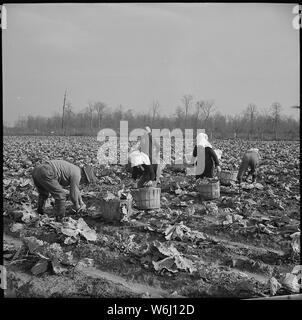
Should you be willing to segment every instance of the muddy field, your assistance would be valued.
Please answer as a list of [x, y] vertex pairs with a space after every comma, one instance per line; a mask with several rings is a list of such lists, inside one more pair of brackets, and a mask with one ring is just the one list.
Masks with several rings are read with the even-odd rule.
[[[241, 185], [221, 186], [221, 196], [218, 200], [203, 201], [199, 198], [193, 177], [187, 177], [179, 166], [167, 166], [162, 174], [161, 209], [148, 211], [138, 210], [133, 202], [133, 212], [124, 212], [123, 221], [110, 221], [102, 216], [98, 200], [108, 195], [108, 191], [115, 195], [123, 188], [126, 194], [130, 193], [130, 175], [122, 165], [99, 166], [96, 155], [100, 145], [95, 138], [73, 137], [4, 137], [3, 191], [4, 247], [4, 259], [8, 274], [6, 296], [11, 297], [232, 297], [246, 298], [299, 293], [295, 266], [300, 264], [300, 175], [299, 142], [275, 142], [213, 141], [214, 147], [223, 150], [222, 169], [239, 166], [242, 152], [251, 147], [258, 147], [262, 156], [262, 162], [256, 184], [245, 183]], [[67, 217], [63, 223], [56, 223], [53, 218], [51, 199], [48, 204], [47, 214], [38, 217], [35, 212], [37, 196], [30, 174], [34, 166], [47, 159], [63, 159], [76, 164], [84, 163], [91, 164], [97, 169], [98, 186], [82, 188], [83, 199], [87, 205], [88, 211], [74, 216], [69, 200]]]

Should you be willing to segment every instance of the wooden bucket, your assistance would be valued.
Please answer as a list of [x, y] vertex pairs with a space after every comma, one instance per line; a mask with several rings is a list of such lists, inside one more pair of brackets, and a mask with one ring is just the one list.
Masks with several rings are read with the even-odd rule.
[[116, 221], [120, 221], [124, 216], [122, 209], [123, 206], [126, 206], [128, 214], [131, 214], [132, 206], [132, 199], [118, 200], [120, 199], [112, 199], [107, 201], [103, 199], [98, 199], [98, 207], [101, 213], [101, 217], [107, 220], [111, 221], [115, 220]]
[[137, 207], [140, 209], [156, 209], [160, 208], [160, 202], [161, 188], [149, 187], [143, 187], [145, 188], [141, 188], [133, 190], [133, 198], [135, 199]]
[[236, 171], [222, 170], [219, 177], [221, 185], [231, 185], [231, 182], [236, 182], [238, 173], [238, 171]]
[[205, 200], [207, 200], [218, 199], [220, 196], [220, 185], [219, 181], [215, 181], [217, 182], [203, 183], [199, 183], [196, 187], [198, 191], [201, 198]]

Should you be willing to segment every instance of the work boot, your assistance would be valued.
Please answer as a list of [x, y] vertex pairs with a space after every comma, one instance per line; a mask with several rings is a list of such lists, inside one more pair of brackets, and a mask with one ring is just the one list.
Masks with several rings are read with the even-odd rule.
[[45, 206], [47, 198], [43, 197], [39, 195], [38, 202], [38, 206], [37, 210], [38, 214], [42, 215], [44, 214]]
[[55, 216], [57, 221], [61, 221], [65, 216], [65, 200], [57, 200], [56, 199], [54, 208], [55, 210]]

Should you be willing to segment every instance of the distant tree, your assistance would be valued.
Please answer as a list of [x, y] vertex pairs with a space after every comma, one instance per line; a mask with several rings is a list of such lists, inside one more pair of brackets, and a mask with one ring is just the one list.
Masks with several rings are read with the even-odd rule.
[[124, 115], [123, 106], [120, 104], [115, 110], [112, 115], [113, 120], [114, 124], [115, 129], [116, 128], [119, 128], [120, 122], [123, 119]]
[[210, 137], [210, 139], [213, 139], [213, 130], [215, 135], [219, 134], [220, 137], [225, 137], [227, 133], [227, 123], [226, 116], [223, 115], [218, 112], [217, 111], [214, 115], [208, 118], [209, 124], [211, 124]]
[[187, 125], [187, 120], [189, 112], [190, 109], [192, 104], [193, 96], [189, 94], [185, 95], [184, 95], [182, 99], [181, 99], [183, 103], [184, 107], [185, 123], [185, 128]]
[[242, 131], [246, 122], [243, 116], [241, 115], [234, 115], [232, 116], [228, 116], [228, 123], [230, 127], [231, 131], [232, 129], [234, 139], [238, 138], [239, 135]]
[[300, 125], [299, 121], [295, 120], [292, 116], [286, 116], [288, 117], [283, 117], [280, 121], [280, 128], [282, 125], [283, 129], [283, 130], [286, 136], [287, 137], [291, 139], [295, 139], [294, 138], [299, 136], [300, 134]]
[[55, 112], [50, 119], [51, 119], [51, 129], [56, 131], [59, 130], [60, 130], [61, 124], [61, 114], [60, 114], [57, 112]]
[[74, 115], [72, 106], [71, 102], [68, 101], [66, 104], [65, 109], [65, 113], [64, 111], [65, 117], [64, 115], [66, 125], [64, 129], [64, 132], [66, 132], [66, 127], [70, 129], [72, 126], [72, 121], [73, 115]]
[[73, 114], [73, 110], [71, 102], [68, 101], [66, 104], [65, 109], [65, 113], [67, 117], [67, 118], [71, 116]]
[[16, 127], [18, 128], [22, 128], [22, 129], [27, 127], [27, 120], [25, 116], [21, 116], [23, 117], [19, 117], [15, 124]]
[[177, 106], [175, 111], [176, 123], [176, 127], [181, 127], [182, 125], [183, 120], [185, 117], [185, 113], [183, 109], [179, 106]]
[[195, 131], [197, 130], [199, 121], [200, 119], [200, 111], [201, 103], [202, 103], [201, 101], [197, 101], [195, 105], [195, 110], [193, 118], [194, 116], [194, 125]]
[[274, 128], [274, 132], [275, 140], [277, 140], [278, 132], [278, 128], [280, 121], [280, 116], [281, 110], [282, 108], [280, 103], [278, 102], [274, 102], [271, 106], [271, 113], [273, 120]]
[[125, 113], [124, 114], [125, 119], [129, 120], [133, 118], [134, 117], [133, 112], [133, 110], [131, 109], [127, 109]]
[[37, 127], [36, 121], [36, 117], [35, 117], [31, 115], [30, 114], [27, 118], [27, 120], [26, 127], [32, 131]]
[[200, 106], [200, 108], [204, 124], [204, 129], [207, 130], [208, 130], [208, 121], [211, 114], [214, 110], [214, 101], [212, 100], [208, 100], [206, 101], [201, 101]]
[[93, 128], [93, 113], [95, 109], [94, 104], [90, 101], [89, 100], [87, 109], [86, 111], [89, 116], [90, 122], [89, 120], [90, 125], [90, 129], [92, 132]]
[[124, 113], [124, 114], [123, 118], [128, 121], [128, 126], [130, 131], [130, 127], [132, 129], [135, 129], [133, 128], [137, 126], [134, 125], [134, 119], [135, 119], [134, 115], [133, 110], [129, 108], [130, 109], [127, 109]]
[[258, 138], [259, 138], [262, 140], [264, 140], [264, 134], [269, 132], [268, 128], [271, 128], [272, 123], [271, 119], [270, 112], [269, 108], [263, 107], [265, 108], [261, 108], [257, 113], [257, 120], [255, 124], [255, 130], [258, 134]]
[[196, 110], [195, 114], [196, 122], [194, 123], [198, 123], [200, 120], [202, 123], [203, 129], [208, 130], [208, 122], [211, 114], [214, 110], [214, 101], [212, 100], [201, 100], [196, 102]]
[[65, 132], [64, 125], [65, 125], [64, 120], [65, 122], [65, 113], [66, 99], [67, 89], [66, 87], [63, 101], [62, 112], [61, 126], [62, 132]]
[[253, 137], [254, 131], [255, 121], [257, 113], [257, 106], [255, 104], [251, 103], [250, 103], [247, 108], [246, 111], [246, 115], [249, 120], [250, 126], [250, 128], [248, 134], [248, 135], [249, 140], [252, 135]]
[[98, 116], [98, 127], [100, 130], [101, 126], [101, 122], [103, 117], [103, 113], [106, 107], [106, 104], [102, 102], [95, 102], [93, 108], [94, 106], [94, 110], [97, 112]]
[[153, 101], [152, 108], [151, 113], [152, 111], [152, 125], [153, 125], [156, 118], [159, 117], [160, 113], [159, 112], [160, 106], [158, 100], [154, 100], [156, 101]]

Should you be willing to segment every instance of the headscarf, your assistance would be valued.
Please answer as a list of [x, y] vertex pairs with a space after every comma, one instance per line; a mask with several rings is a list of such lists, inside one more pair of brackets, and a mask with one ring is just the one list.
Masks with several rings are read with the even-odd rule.
[[247, 151], [250, 152], [254, 152], [259, 153], [259, 149], [257, 148], [251, 148]]
[[258, 155], [258, 159], [261, 160], [261, 155], [260, 157], [259, 149], [257, 148], [251, 148], [246, 152], [253, 152], [257, 154]]
[[212, 148], [212, 146], [208, 140], [208, 138], [207, 134], [203, 133], [199, 133], [197, 136], [197, 146], [200, 146], [206, 148], [204, 147], [208, 147]]
[[135, 150], [129, 154], [129, 158], [131, 166], [132, 167], [145, 164], [146, 165], [150, 165], [150, 160], [148, 156], [148, 155], [143, 152], [138, 151], [140, 150]]

